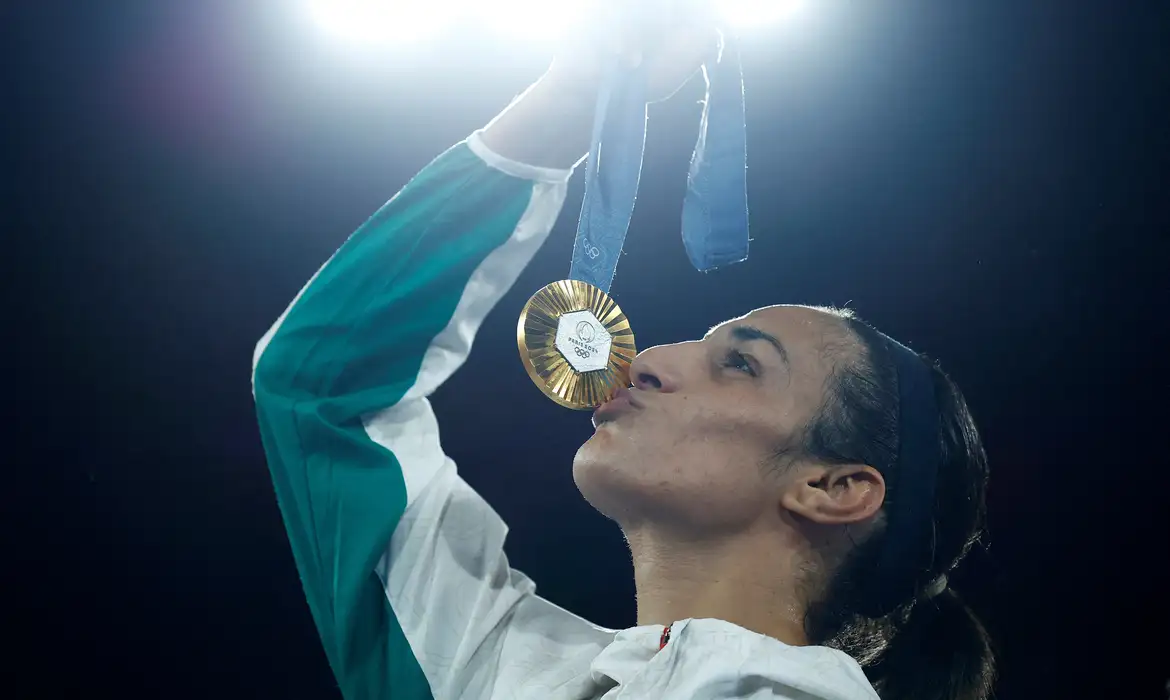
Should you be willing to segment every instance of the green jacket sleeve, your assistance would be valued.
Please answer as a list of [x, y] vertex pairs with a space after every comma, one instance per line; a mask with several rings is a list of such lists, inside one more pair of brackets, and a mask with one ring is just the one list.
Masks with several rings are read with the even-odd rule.
[[[388, 598], [386, 572], [389, 544], [410, 504], [429, 490], [454, 488], [454, 477], [440, 478], [445, 465], [426, 397], [466, 359], [476, 329], [544, 240], [563, 203], [569, 173], [523, 166], [492, 155], [475, 136], [434, 160], [358, 230], [314, 276], [256, 348], [253, 385], [259, 425], [277, 497], [310, 609], [344, 697], [414, 700], [440, 695], [431, 687], [456, 673], [420, 662]], [[468, 635], [475, 620], [452, 621], [452, 645]], [[415, 552], [419, 566], [439, 559]]]

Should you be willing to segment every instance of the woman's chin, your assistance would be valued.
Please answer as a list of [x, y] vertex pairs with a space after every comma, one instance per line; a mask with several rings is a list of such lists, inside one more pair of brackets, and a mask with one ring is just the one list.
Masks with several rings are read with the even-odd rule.
[[631, 502], [641, 500], [641, 493], [648, 487], [643, 481], [647, 475], [645, 465], [640, 463], [637, 455], [623, 449], [624, 440], [616, 439], [602, 428], [581, 446], [577, 452], [573, 464], [573, 479], [580, 493], [595, 509], [611, 519], [618, 519], [620, 514], [630, 507]]

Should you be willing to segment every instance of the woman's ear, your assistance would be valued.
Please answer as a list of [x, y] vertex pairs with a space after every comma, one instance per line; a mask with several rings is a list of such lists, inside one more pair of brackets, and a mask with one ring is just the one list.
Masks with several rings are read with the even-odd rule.
[[801, 468], [800, 478], [794, 479], [781, 495], [781, 506], [806, 520], [823, 525], [848, 524], [862, 522], [874, 517], [880, 510], [885, 500], [885, 483], [881, 473], [871, 466], [858, 464]]

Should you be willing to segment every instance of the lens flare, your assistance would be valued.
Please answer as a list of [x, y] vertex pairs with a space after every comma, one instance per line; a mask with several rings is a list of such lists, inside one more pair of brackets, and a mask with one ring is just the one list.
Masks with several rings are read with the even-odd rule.
[[497, 33], [519, 39], [548, 40], [557, 38], [570, 26], [578, 14], [584, 11], [585, 3], [578, 1], [551, 2], [539, 0], [500, 0], [495, 2], [479, 3], [469, 3], [469, 13], [484, 26]]
[[310, 0], [308, 8], [313, 20], [325, 31], [339, 40], [365, 45], [417, 40], [430, 36], [458, 17], [461, 9], [459, 3], [441, 0], [422, 2], [410, 0]]
[[731, 26], [738, 29], [745, 29], [777, 22], [791, 15], [801, 4], [800, 0], [717, 0], [716, 5], [719, 15]]
[[[340, 40], [361, 44], [384, 44], [416, 40], [428, 37], [456, 22], [467, 22], [492, 32], [522, 40], [541, 42], [556, 38], [571, 25], [580, 13], [589, 11], [591, 0], [308, 0], [310, 13], [318, 25]], [[783, 20], [801, 4], [801, 0], [714, 0], [714, 6], [721, 20], [734, 29], [749, 29]]]

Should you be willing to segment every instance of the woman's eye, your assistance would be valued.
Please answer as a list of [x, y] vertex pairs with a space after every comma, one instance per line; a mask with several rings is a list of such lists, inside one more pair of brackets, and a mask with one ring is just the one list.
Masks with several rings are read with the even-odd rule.
[[736, 350], [731, 350], [726, 354], [723, 364], [724, 366], [747, 374], [755, 377], [757, 373], [745, 355]]

